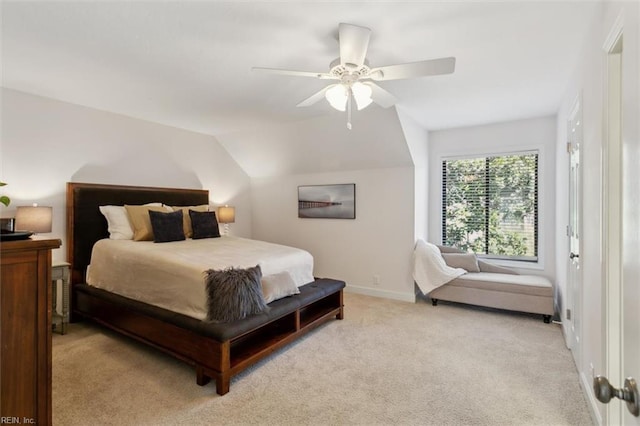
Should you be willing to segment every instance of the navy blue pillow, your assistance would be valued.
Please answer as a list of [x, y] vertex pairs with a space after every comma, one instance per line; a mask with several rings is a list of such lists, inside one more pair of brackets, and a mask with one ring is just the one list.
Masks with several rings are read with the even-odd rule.
[[166, 213], [150, 210], [149, 212], [150, 220], [154, 237], [154, 242], [159, 243], [185, 240], [185, 237], [183, 225], [183, 214], [181, 209], [175, 212]]
[[212, 211], [204, 212], [195, 211], [190, 209], [189, 213], [192, 225], [193, 232], [192, 237], [193, 239], [214, 238], [220, 237], [219, 226], [217, 220], [216, 213]]

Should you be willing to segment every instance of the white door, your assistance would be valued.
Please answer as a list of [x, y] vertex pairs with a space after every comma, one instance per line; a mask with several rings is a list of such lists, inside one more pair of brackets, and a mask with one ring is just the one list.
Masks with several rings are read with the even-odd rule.
[[[606, 290], [605, 295], [607, 375], [612, 387], [625, 389], [627, 399], [634, 399], [640, 404], [638, 392], [634, 393], [626, 378], [640, 379], [640, 136], [637, 124], [637, 116], [640, 112], [637, 75], [638, 65], [632, 66], [625, 64], [622, 21], [618, 19], [605, 44], [607, 55], [606, 90], [606, 131], [604, 188], [605, 250]], [[631, 405], [614, 398], [607, 407], [606, 424], [640, 425], [640, 416], [632, 414], [631, 410], [639, 410], [638, 406]], [[636, 72], [624, 74], [624, 66]]]
[[565, 314], [566, 318], [569, 322], [568, 345], [572, 349], [577, 366], [581, 365], [581, 326], [582, 282], [579, 257], [580, 249], [581, 189], [580, 148], [582, 141], [582, 103], [579, 97], [575, 102], [571, 112], [568, 124], [568, 139], [567, 148], [570, 154], [569, 167], [569, 226], [567, 231], [569, 240], [569, 252], [565, 258], [568, 263], [568, 299], [566, 305], [568, 309]]
[[[638, 123], [640, 119], [640, 49], [640, 7], [637, 3], [629, 6], [628, 17], [635, 16], [635, 37], [632, 30], [625, 34], [626, 39], [636, 42], [627, 44], [635, 47], [635, 55], [625, 55], [623, 47], [621, 63], [623, 67], [621, 88], [622, 98], [622, 200], [622, 319], [623, 327], [621, 343], [622, 359], [621, 371], [624, 378], [633, 377], [636, 381], [640, 381], [640, 128]], [[640, 426], [640, 416], [634, 416], [627, 410], [623, 410], [623, 424]], [[625, 58], [630, 62], [632, 57], [636, 57], [634, 63], [625, 63]]]
[[[623, 161], [623, 244], [622, 291], [623, 329], [621, 342], [622, 356], [622, 366], [621, 371], [624, 378], [635, 378], [636, 382], [640, 380], [640, 135], [636, 128], [635, 138], [631, 139], [623, 138], [623, 149], [625, 153]], [[624, 410], [624, 425], [633, 425], [640, 426], [640, 417], [634, 417], [628, 410]], [[640, 399], [640, 395], [636, 393], [636, 398]], [[636, 93], [639, 88], [636, 84]], [[622, 382], [617, 386], [623, 386]]]

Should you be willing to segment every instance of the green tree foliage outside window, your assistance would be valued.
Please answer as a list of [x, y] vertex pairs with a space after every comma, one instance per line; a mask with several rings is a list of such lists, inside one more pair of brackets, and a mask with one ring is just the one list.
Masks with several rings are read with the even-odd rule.
[[462, 159], [449, 159], [442, 162], [443, 184], [443, 243], [493, 258], [513, 259], [531, 261], [537, 261], [538, 249], [538, 153], [526, 153], [524, 154], [502, 155]]

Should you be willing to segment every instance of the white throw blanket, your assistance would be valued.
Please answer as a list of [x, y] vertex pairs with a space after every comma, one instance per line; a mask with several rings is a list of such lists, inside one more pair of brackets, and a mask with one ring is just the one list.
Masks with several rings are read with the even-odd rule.
[[436, 246], [421, 239], [417, 241], [414, 251], [414, 266], [413, 277], [420, 290], [426, 295], [437, 288], [466, 273], [465, 269], [457, 268], [452, 268], [447, 265], [437, 246]]

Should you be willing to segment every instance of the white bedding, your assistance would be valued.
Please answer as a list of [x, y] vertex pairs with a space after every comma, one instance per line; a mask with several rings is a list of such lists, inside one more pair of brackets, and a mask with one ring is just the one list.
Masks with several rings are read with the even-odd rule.
[[116, 240], [104, 239], [97, 242], [93, 248], [91, 263], [87, 273], [88, 284], [117, 294], [199, 319], [206, 319], [206, 295], [204, 281], [204, 271], [211, 269], [223, 269], [229, 267], [249, 267], [260, 265], [264, 276], [288, 271], [298, 287], [314, 280], [313, 275], [313, 259], [310, 253], [301, 249], [260, 241], [227, 236], [216, 238], [179, 241], [167, 243], [156, 243], [148, 241]]

